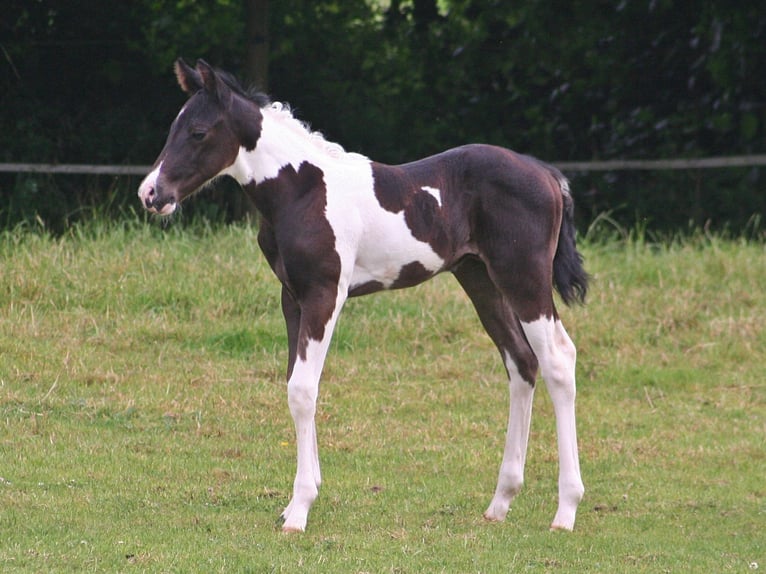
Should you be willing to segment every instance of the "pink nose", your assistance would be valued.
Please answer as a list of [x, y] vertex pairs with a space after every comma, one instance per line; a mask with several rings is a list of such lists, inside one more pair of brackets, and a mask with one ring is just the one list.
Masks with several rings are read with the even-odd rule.
[[157, 196], [155, 187], [152, 186], [147, 189], [143, 190], [142, 197], [145, 209], [151, 210], [154, 206]]
[[165, 216], [174, 212], [177, 206], [177, 200], [171, 190], [164, 189], [158, 180], [159, 174], [159, 168], [156, 168], [154, 171], [147, 175], [140, 185], [138, 191], [139, 199], [146, 210]]

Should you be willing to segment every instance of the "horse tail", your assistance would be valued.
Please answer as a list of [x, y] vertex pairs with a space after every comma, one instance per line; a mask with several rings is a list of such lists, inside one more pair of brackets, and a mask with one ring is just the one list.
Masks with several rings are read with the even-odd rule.
[[554, 169], [554, 175], [559, 185], [563, 201], [563, 212], [557, 247], [553, 262], [553, 283], [565, 304], [570, 305], [577, 302], [584, 303], [587, 291], [589, 277], [584, 269], [582, 255], [577, 251], [575, 237], [574, 214], [574, 202], [569, 187], [569, 182], [561, 173]]

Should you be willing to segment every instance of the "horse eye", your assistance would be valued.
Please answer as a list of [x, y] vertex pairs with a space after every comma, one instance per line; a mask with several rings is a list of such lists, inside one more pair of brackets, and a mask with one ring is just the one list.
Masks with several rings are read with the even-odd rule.
[[192, 139], [196, 141], [200, 141], [204, 139], [206, 135], [206, 131], [200, 130], [193, 130], [191, 134]]

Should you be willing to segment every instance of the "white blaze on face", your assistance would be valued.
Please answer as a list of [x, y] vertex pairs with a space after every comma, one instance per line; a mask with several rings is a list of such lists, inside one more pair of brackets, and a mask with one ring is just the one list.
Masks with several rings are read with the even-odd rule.
[[[156, 192], [156, 184], [163, 162], [161, 161], [144, 179], [141, 183], [138, 190], [138, 195], [142, 204], [148, 211], [162, 215], [168, 215], [174, 212], [176, 208], [176, 202], [167, 203], [159, 210], [153, 207], [147, 208], [147, 202]], [[175, 124], [184, 113], [188, 105], [188, 101], [179, 111], [173, 124]]]
[[150, 193], [154, 190], [161, 166], [163, 165], [161, 161], [149, 174], [147, 174], [141, 183], [138, 190], [138, 195], [143, 205], [145, 206]]
[[440, 208], [442, 207], [441, 194], [440, 190], [436, 188], [428, 186], [422, 186], [420, 189], [432, 195], [436, 200]]

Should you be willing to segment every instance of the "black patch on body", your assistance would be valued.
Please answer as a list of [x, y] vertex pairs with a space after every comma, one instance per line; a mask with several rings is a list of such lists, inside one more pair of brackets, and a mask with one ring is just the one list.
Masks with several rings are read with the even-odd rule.
[[434, 273], [430, 271], [417, 261], [410, 262], [402, 267], [396, 280], [391, 284], [391, 289], [398, 289], [410, 287], [419, 284], [432, 277]]
[[370, 294], [378, 292], [385, 289], [385, 285], [381, 282], [376, 280], [373, 280], [357, 285], [351, 287], [348, 293], [349, 297], [356, 297]]
[[297, 170], [291, 165], [284, 166], [276, 177], [257, 184], [246, 185], [246, 190], [256, 205], [264, 220], [259, 233], [259, 243], [271, 267], [289, 294], [300, 307], [300, 329], [298, 333], [297, 354], [304, 360], [309, 339], [319, 341], [324, 338], [326, 325], [334, 312], [341, 269], [341, 260], [335, 248], [335, 233], [326, 218], [327, 192], [322, 170], [304, 161]]
[[388, 289], [400, 289], [415, 286], [433, 277], [434, 273], [426, 268], [423, 264], [418, 261], [414, 261], [402, 266], [396, 279], [388, 286], [384, 285], [381, 281], [373, 280], [354, 286], [349, 290], [348, 297], [356, 297], [373, 293]]
[[404, 212], [405, 221], [414, 238], [427, 244], [443, 259], [448, 259], [451, 253], [452, 242], [447, 231], [448, 223], [445, 219], [443, 210], [434, 196], [421, 188], [425, 186], [439, 189], [444, 203], [444, 193], [439, 181], [439, 172], [421, 174], [404, 166], [390, 166], [372, 162], [375, 195], [382, 208], [393, 213]]

